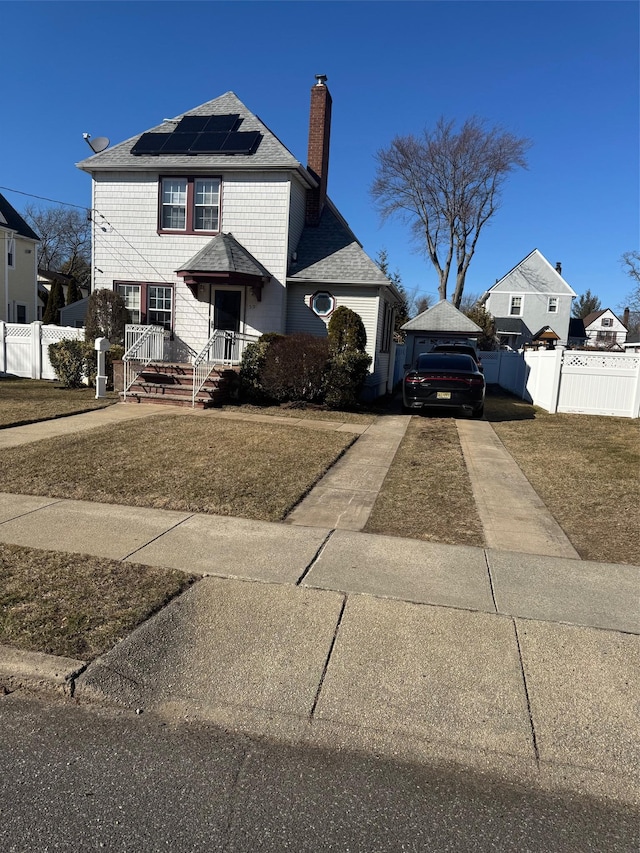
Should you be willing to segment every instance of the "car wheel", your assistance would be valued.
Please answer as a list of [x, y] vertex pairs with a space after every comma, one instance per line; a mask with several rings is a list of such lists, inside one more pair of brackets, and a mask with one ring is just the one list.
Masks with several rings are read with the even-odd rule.
[[472, 416], [473, 418], [478, 419], [482, 418], [484, 414], [484, 402], [481, 406], [473, 411]]

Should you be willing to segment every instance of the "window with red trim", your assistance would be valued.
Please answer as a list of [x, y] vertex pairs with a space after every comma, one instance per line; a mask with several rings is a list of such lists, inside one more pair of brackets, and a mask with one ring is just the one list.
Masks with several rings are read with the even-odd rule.
[[220, 231], [220, 201], [221, 179], [214, 177], [199, 177], [178, 176], [160, 178], [159, 227], [160, 232], [194, 234], [192, 233], [214, 234]]
[[131, 323], [135, 324], [160, 326], [170, 332], [173, 327], [173, 306], [174, 302], [173, 287], [165, 283], [141, 282], [115, 282], [114, 289], [124, 298], [125, 304], [130, 314]]

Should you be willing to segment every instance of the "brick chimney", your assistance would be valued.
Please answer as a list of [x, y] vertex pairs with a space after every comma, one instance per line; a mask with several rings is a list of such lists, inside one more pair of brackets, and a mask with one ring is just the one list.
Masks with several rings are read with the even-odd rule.
[[630, 309], [631, 308], [627, 307], [624, 310], [623, 317], [623, 321], [622, 321], [624, 325], [628, 330], [629, 327]]
[[316, 83], [311, 90], [311, 97], [308, 148], [308, 169], [319, 181], [319, 188], [307, 191], [306, 218], [307, 225], [318, 225], [325, 202], [327, 186], [332, 98], [326, 85], [327, 75], [317, 74]]
[[556, 262], [556, 266], [555, 268], [558, 274], [562, 275], [562, 267], [561, 262]]

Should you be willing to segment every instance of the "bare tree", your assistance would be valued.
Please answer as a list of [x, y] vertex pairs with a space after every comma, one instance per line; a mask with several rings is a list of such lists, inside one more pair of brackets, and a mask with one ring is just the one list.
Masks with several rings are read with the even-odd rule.
[[73, 277], [79, 285], [88, 286], [90, 282], [91, 226], [86, 213], [75, 209], [64, 207], [41, 208], [29, 203], [22, 214], [39, 236], [41, 240], [38, 251], [38, 268], [64, 273]]
[[636, 250], [632, 250], [624, 253], [620, 259], [624, 269], [634, 283], [632, 289], [627, 295], [624, 302], [619, 305], [618, 309], [621, 314], [628, 308], [629, 309], [628, 324], [627, 328], [630, 333], [640, 333], [640, 251]]
[[525, 154], [531, 143], [499, 127], [486, 129], [484, 122], [477, 118], [467, 119], [457, 133], [453, 122], [440, 118], [433, 131], [425, 130], [420, 138], [413, 135], [395, 137], [389, 147], [377, 152], [378, 172], [370, 191], [384, 220], [396, 214], [409, 223], [439, 276], [439, 297], [447, 299], [447, 286], [451, 267], [455, 266], [456, 282], [452, 303], [459, 308], [463, 293], [466, 274], [482, 229], [499, 207], [502, 187], [508, 175], [517, 167], [526, 168]]

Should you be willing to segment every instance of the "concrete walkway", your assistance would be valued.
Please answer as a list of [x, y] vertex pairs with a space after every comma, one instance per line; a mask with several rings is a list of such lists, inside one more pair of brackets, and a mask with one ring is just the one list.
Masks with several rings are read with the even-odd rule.
[[465, 462], [471, 482], [474, 498], [488, 547], [527, 553], [581, 559], [570, 541], [497, 436], [490, 423], [485, 421], [458, 419], [456, 423]]

